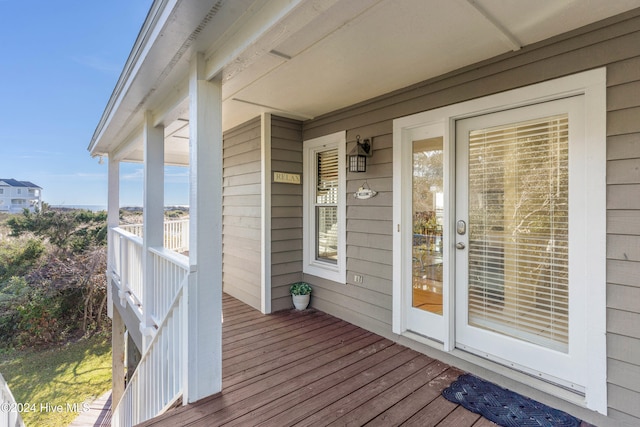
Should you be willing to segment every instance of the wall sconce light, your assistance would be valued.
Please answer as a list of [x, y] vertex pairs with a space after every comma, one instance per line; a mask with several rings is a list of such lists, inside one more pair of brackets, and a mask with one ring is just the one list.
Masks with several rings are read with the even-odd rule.
[[348, 156], [349, 158], [349, 172], [366, 172], [366, 158], [372, 156], [372, 151], [371, 140], [367, 138], [360, 142], [360, 135], [356, 135], [356, 145], [353, 150], [352, 149]]

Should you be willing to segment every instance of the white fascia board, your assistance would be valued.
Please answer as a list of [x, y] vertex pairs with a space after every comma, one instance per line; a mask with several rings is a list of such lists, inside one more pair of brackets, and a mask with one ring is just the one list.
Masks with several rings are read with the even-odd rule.
[[163, 28], [167, 22], [179, 0], [156, 0], [153, 4], [138, 36], [108, 103], [95, 131], [88, 149], [93, 155], [95, 149], [122, 103], [124, 98], [131, 86], [141, 66], [155, 42], [162, 33]]

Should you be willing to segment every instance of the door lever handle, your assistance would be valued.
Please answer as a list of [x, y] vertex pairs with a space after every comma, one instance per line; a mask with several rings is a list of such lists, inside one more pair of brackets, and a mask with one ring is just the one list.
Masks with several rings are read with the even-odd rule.
[[456, 248], [461, 250], [466, 248], [464, 247], [466, 247], [464, 243], [460, 242], [456, 244]]

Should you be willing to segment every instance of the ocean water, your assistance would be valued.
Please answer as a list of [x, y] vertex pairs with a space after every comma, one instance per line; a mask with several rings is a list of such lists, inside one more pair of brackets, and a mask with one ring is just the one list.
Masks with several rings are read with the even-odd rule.
[[[65, 205], [50, 205], [50, 207], [55, 208], [77, 209], [81, 209], [88, 210], [96, 212], [98, 211], [107, 210], [107, 205]], [[181, 209], [188, 209], [189, 207], [185, 205], [172, 205], [168, 206], [165, 206], [165, 210], [178, 208]], [[143, 208], [140, 206], [122, 206], [119, 208], [126, 210], [140, 210]]]
[[88, 210], [96, 212], [108, 209], [106, 205], [49, 205], [53, 208], [79, 209]]

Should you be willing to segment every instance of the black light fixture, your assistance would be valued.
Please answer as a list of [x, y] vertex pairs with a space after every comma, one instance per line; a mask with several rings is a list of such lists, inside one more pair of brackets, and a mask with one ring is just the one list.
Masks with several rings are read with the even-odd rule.
[[356, 135], [356, 145], [353, 150], [352, 149], [348, 156], [349, 158], [349, 172], [366, 172], [366, 158], [372, 156], [372, 149], [370, 139], [364, 139], [361, 143], [360, 139], [360, 135]]

